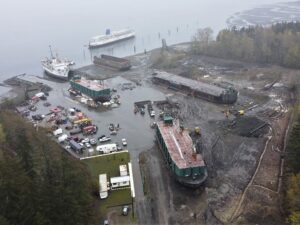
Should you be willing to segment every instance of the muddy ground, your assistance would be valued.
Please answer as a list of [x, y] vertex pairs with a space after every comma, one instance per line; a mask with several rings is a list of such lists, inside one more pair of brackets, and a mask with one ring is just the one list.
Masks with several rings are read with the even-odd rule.
[[[291, 108], [296, 100], [293, 90], [298, 82], [299, 71], [286, 69], [275, 66], [249, 64], [235, 61], [199, 56], [193, 56], [188, 53], [188, 45], [184, 44], [169, 48], [163, 52], [158, 49], [146, 54], [142, 54], [130, 57], [133, 66], [130, 71], [120, 73], [97, 67], [92, 65], [81, 68], [77, 72], [88, 76], [94, 79], [113, 79], [108, 82], [118, 87], [118, 82], [132, 81], [138, 87], [131, 92], [119, 90], [124, 100], [120, 108], [105, 112], [87, 111], [95, 121], [102, 120], [102, 125], [110, 121], [120, 121], [123, 128], [122, 135], [129, 140], [136, 190], [135, 207], [134, 205], [135, 219], [130, 223], [147, 224], [205, 224], [209, 225], [228, 224], [285, 224], [280, 207], [281, 179], [282, 171], [280, 165], [284, 158], [286, 131], [289, 125], [292, 112]], [[163, 106], [156, 105], [155, 111], [163, 107], [171, 112], [182, 121], [186, 129], [192, 130], [197, 126], [201, 128], [202, 140], [202, 153], [208, 168], [209, 176], [204, 186], [196, 190], [185, 188], [175, 182], [165, 166], [162, 155], [154, 139], [154, 133], [149, 127], [150, 119], [141, 119], [140, 115], [133, 116], [133, 102], [144, 100], [153, 100], [154, 92], [159, 96], [165, 96], [167, 104]], [[239, 91], [238, 101], [233, 105], [227, 105], [211, 103], [201, 99], [189, 96], [182, 92], [175, 92], [162, 85], [153, 84], [151, 80], [154, 70], [163, 70], [183, 76], [226, 87], [231, 85]], [[54, 89], [50, 96], [57, 103], [69, 106], [75, 103], [65, 94], [68, 84], [56, 84]], [[112, 224], [124, 224], [126, 220], [115, 215], [114, 208], [109, 216]], [[238, 110], [244, 110], [245, 114], [240, 116]], [[87, 110], [82, 106], [76, 103], [83, 110]]]
[[[142, 164], [143, 177], [147, 186], [146, 200], [151, 216], [148, 220], [140, 220], [141, 224], [275, 224], [284, 224], [284, 218], [280, 209], [281, 165], [282, 156], [285, 149], [284, 141], [291, 116], [291, 108], [296, 99], [293, 93], [299, 71], [286, 69], [274, 66], [250, 64], [239, 62], [202, 56], [192, 56], [187, 53], [185, 46], [179, 46], [162, 55], [169, 57], [169, 62], [165, 64], [162, 59], [160, 50], [154, 51], [151, 56], [144, 56], [152, 67], [147, 67], [147, 70], [156, 69], [162, 70], [199, 80], [223, 86], [234, 86], [239, 92], [238, 101], [233, 105], [224, 105], [212, 103], [177, 92], [172, 91], [163, 86], [159, 86], [171, 102], [180, 107], [174, 110], [179, 118], [184, 122], [186, 128], [192, 129], [196, 126], [201, 127], [204, 148], [203, 155], [209, 169], [209, 177], [204, 187], [198, 190], [187, 189], [174, 182], [164, 165], [160, 152], [156, 145], [142, 154]], [[237, 110], [245, 110], [245, 115], [241, 116], [237, 115]], [[232, 112], [227, 118], [223, 112]], [[173, 59], [176, 63], [170, 63]]]

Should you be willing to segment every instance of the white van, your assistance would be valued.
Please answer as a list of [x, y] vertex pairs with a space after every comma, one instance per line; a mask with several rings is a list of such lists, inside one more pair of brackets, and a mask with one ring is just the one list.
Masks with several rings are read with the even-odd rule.
[[60, 128], [58, 129], [54, 131], [53, 130], [53, 135], [56, 136], [61, 135], [63, 132], [62, 128]]
[[58, 142], [61, 143], [65, 141], [68, 137], [68, 135], [66, 134], [64, 134], [59, 137], [58, 138]]

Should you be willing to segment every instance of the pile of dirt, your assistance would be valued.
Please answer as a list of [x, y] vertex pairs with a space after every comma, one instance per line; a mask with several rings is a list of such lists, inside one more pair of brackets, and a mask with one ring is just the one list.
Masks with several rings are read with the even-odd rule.
[[235, 119], [222, 121], [220, 122], [220, 126], [224, 129], [229, 131], [240, 136], [247, 137], [261, 137], [265, 135], [268, 131], [268, 123], [257, 118], [258, 117], [252, 117], [242, 116], [240, 117], [236, 117]]

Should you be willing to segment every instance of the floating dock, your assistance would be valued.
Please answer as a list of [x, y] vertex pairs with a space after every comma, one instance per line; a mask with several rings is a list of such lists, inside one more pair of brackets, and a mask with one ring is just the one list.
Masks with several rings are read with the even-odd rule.
[[231, 87], [225, 88], [195, 80], [190, 79], [180, 76], [172, 74], [163, 71], [159, 71], [153, 78], [154, 83], [161, 83], [166, 85], [170, 88], [178, 91], [182, 90], [193, 96], [198, 97], [210, 101], [218, 103], [227, 104], [234, 104], [237, 100], [238, 93], [235, 89]]
[[91, 98], [96, 101], [100, 101], [109, 100], [111, 95], [110, 90], [110, 88], [107, 88], [104, 83], [104, 81], [94, 80], [87, 80], [87, 79], [76, 76], [70, 82], [71, 87], [82, 94], [83, 94]]

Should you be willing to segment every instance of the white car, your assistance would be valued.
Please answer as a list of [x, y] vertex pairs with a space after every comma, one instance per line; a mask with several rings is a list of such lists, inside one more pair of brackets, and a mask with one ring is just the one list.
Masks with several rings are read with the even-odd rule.
[[127, 146], [127, 141], [124, 137], [122, 140], [122, 144], [123, 146]]
[[89, 148], [88, 151], [89, 153], [93, 153], [94, 151], [94, 149], [93, 148]]
[[93, 138], [91, 139], [90, 140], [90, 144], [92, 145], [96, 145], [97, 144], [97, 140]]
[[86, 139], [82, 140], [82, 143], [86, 143], [90, 142], [90, 139], [88, 138], [84, 138]]
[[86, 149], [87, 148], [91, 148], [91, 144], [87, 142], [85, 144]]
[[100, 144], [101, 143], [110, 141], [112, 139], [109, 137], [103, 137], [99, 139]]
[[152, 117], [155, 117], [155, 111], [153, 109], [150, 113], [151, 118]]

